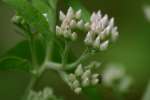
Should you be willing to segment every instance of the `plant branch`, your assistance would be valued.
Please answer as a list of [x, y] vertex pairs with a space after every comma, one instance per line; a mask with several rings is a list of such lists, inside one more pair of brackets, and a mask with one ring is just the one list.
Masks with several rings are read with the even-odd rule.
[[88, 48], [87, 48], [78, 59], [74, 62], [70, 64], [65, 67], [65, 70], [69, 70], [74, 68], [79, 64], [83, 62], [88, 59], [90, 58], [88, 57], [90, 57], [94, 54], [90, 52]]
[[57, 19], [56, 15], [57, 5], [58, 0], [50, 0], [49, 2], [51, 10], [52, 14], [51, 12], [52, 15], [48, 16], [51, 18], [48, 18], [50, 29], [52, 36], [51, 34], [52, 37], [50, 41], [48, 41], [46, 48], [46, 54], [44, 63], [50, 60], [51, 60], [53, 50], [54, 42], [55, 34], [53, 33], [56, 33], [55, 26], [56, 28], [56, 17]]
[[62, 65], [65, 66], [67, 62], [68, 58], [69, 43], [66, 41], [65, 42], [65, 46], [64, 50], [62, 54]]
[[[35, 41], [34, 37], [35, 39], [34, 34], [32, 38], [31, 36], [31, 44], [30, 42], [31, 46], [31, 54], [32, 58], [33, 70], [33, 74], [32, 72], [30, 83], [28, 85], [26, 90], [25, 91], [25, 95], [23, 96], [23, 100], [27, 100], [29, 94], [31, 89], [33, 88], [36, 82], [36, 81], [42, 73], [44, 71], [41, 71], [41, 69], [44, 70], [45, 68], [45, 66], [43, 66], [43, 65], [39, 67], [38, 65], [37, 67], [37, 59], [36, 54], [35, 50], [36, 51], [35, 45]], [[52, 4], [53, 6], [53, 10], [52, 8], [53, 12], [51, 12], [55, 14], [53, 16], [52, 14], [52, 19], [51, 19], [53, 23], [51, 23], [50, 28], [52, 36], [51, 40], [48, 41], [47, 46], [45, 59], [44, 64], [46, 63], [45, 62], [49, 61], [49, 60], [51, 56], [50, 53], [51, 55], [54, 38], [53, 40], [54, 36], [55, 37], [54, 33], [55, 33], [56, 17], [57, 0], [55, 0], [53, 1], [56, 3]]]
[[[43, 69], [40, 70], [43, 71], [46, 69], [52, 69], [57, 71], [58, 70], [63, 70], [62, 67], [63, 69], [62, 64], [49, 61], [50, 62], [46, 62], [43, 66]], [[42, 67], [41, 66], [41, 68], [42, 68]]]
[[34, 68], [35, 70], [38, 65], [37, 61], [36, 50], [35, 40], [34, 33], [31, 37], [30, 41], [29, 45], [30, 43], [31, 55], [32, 61], [32, 65]]
[[30, 90], [31, 90], [36, 82], [37, 79], [33, 74], [28, 85], [23, 96], [22, 100], [27, 100]]

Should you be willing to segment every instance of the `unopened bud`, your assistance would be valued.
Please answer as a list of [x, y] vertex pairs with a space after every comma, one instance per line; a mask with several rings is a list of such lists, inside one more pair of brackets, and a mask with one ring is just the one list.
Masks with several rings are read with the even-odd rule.
[[75, 17], [78, 19], [80, 19], [82, 10], [81, 9], [77, 11]]
[[75, 73], [77, 76], [81, 76], [83, 73], [83, 69], [81, 64], [79, 65], [78, 65], [75, 71]]
[[78, 80], [76, 80], [72, 83], [72, 87], [75, 88], [79, 87], [79, 85], [80, 85]]
[[106, 41], [100, 44], [100, 50], [104, 51], [105, 50], [107, 49], [109, 44], [109, 40]]
[[91, 74], [91, 70], [86, 70], [83, 74], [81, 78], [83, 79], [89, 77]]
[[82, 88], [78, 87], [74, 89], [74, 92], [78, 94], [82, 91]]
[[85, 87], [89, 85], [90, 83], [90, 82], [89, 78], [84, 78], [82, 82], [82, 86]]
[[59, 13], [59, 17], [60, 21], [63, 21], [65, 19], [65, 15], [61, 10]]
[[77, 39], [78, 35], [77, 37], [77, 33], [73, 32], [71, 35], [71, 38], [73, 41]]
[[98, 84], [99, 83], [99, 79], [95, 78], [96, 79], [92, 79], [91, 84], [94, 85]]

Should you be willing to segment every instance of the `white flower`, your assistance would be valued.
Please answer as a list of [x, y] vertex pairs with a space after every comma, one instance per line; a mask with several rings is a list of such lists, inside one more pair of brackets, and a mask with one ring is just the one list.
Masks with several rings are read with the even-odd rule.
[[90, 83], [90, 81], [88, 77], [87, 77], [83, 79], [82, 82], [82, 86], [85, 87], [89, 85]]
[[74, 92], [78, 94], [82, 91], [82, 88], [78, 87], [79, 88], [75, 88]]
[[76, 26], [76, 21], [75, 20], [71, 20], [70, 25], [71, 28], [75, 28]]
[[83, 73], [82, 65], [80, 65], [82, 64], [78, 65], [75, 71], [76, 76], [81, 76]]
[[77, 39], [77, 33], [75, 32], [74, 31], [71, 35], [71, 40], [73, 40], [73, 41]]
[[99, 74], [95, 73], [97, 74], [93, 74], [92, 77], [93, 79], [98, 78]]
[[92, 73], [92, 69], [94, 68], [98, 68], [95, 66], [97, 66], [96, 62], [95, 62], [91, 64], [87, 67], [88, 66], [84, 67], [83, 68], [82, 64], [79, 64], [75, 70], [74, 73], [69, 74], [68, 79], [68, 84], [74, 92], [78, 94], [79, 93], [82, 91], [82, 87], [87, 87], [91, 85], [96, 85], [100, 82], [98, 81], [102, 81], [99, 79], [99, 74], [97, 73]]
[[66, 16], [65, 15], [61, 10], [59, 13], [59, 20], [63, 21], [64, 20]]
[[29, 93], [28, 98], [27, 96], [27, 100], [49, 100], [47, 99], [54, 100], [62, 100], [58, 98], [54, 95], [54, 94], [52, 89], [47, 87], [45, 88], [41, 91], [36, 92], [36, 91], [31, 90]]
[[81, 17], [82, 10], [80, 9], [76, 12], [75, 17], [78, 19], [82, 18]]
[[124, 69], [120, 67], [111, 66], [107, 68], [106, 68], [103, 73], [103, 81], [104, 85], [108, 86], [112, 86], [116, 80], [118, 80], [122, 78], [123, 76], [124, 78], [125, 73]]
[[74, 82], [76, 80], [76, 76], [74, 74], [70, 74], [68, 77], [69, 81]]
[[95, 13], [96, 12], [92, 13], [92, 14], [89, 22], [84, 22], [82, 18], [81, 20], [81, 16], [82, 12], [80, 8], [76, 13], [72, 8], [73, 7], [69, 7], [69, 8], [66, 15], [61, 11], [60, 12], [59, 18], [61, 22], [62, 22], [60, 26], [56, 26], [56, 32], [58, 36], [63, 36], [64, 38], [71, 39], [73, 41], [77, 39], [78, 38], [78, 34], [76, 33], [74, 29], [78, 29], [82, 30], [87, 33], [84, 39], [84, 43], [89, 46], [99, 50], [106, 50], [109, 45], [109, 44], [111, 41], [115, 41], [118, 37], [119, 34], [117, 26], [115, 26], [114, 22], [114, 18], [110, 18], [110, 20], [107, 14], [104, 15], [104, 17], [101, 13], [101, 11], [97, 11], [99, 12]]
[[116, 39], [117, 39], [119, 35], [118, 30], [117, 32], [118, 27], [114, 27], [113, 29], [112, 27], [111, 34], [112, 41], [116, 41]]
[[109, 41], [115, 41], [117, 38], [119, 34], [118, 33], [117, 27], [115, 26], [114, 25], [114, 18], [112, 18], [109, 20], [108, 16], [106, 13], [103, 17], [100, 10], [96, 13], [94, 12], [91, 16], [90, 23], [90, 27], [88, 32], [86, 36], [84, 41], [85, 43], [85, 44], [93, 46], [93, 47], [98, 49], [101, 50], [106, 50], [109, 44]]
[[82, 78], [83, 79], [84, 79], [90, 76], [91, 74], [91, 70], [87, 70], [83, 73]]
[[80, 85], [79, 81], [77, 80], [76, 80], [72, 83], [72, 87], [75, 88], [79, 87]]
[[90, 32], [88, 32], [84, 41], [86, 45], [92, 45], [92, 44], [94, 40], [93, 37], [94, 39], [94, 33]]
[[77, 27], [80, 28], [82, 28], [84, 23], [83, 20], [79, 20], [77, 23]]
[[91, 84], [94, 85], [98, 84], [99, 80], [100, 79], [95, 78], [93, 80], [92, 78]]
[[104, 42], [100, 44], [100, 50], [102, 51], [107, 49], [109, 44], [109, 40], [108, 40], [104, 41]]
[[99, 46], [100, 42], [100, 36], [97, 36], [95, 41], [94, 41], [93, 45], [95, 48], [99, 48], [100, 44]]
[[118, 92], [127, 92], [131, 85], [133, 81], [133, 80], [130, 76], [126, 75], [128, 74], [126, 73], [124, 68], [115, 64], [110, 64], [112, 65], [108, 65], [108, 66], [103, 72], [103, 81], [104, 85], [109, 87], [113, 87], [117, 88]]
[[60, 26], [56, 26], [56, 32], [57, 34], [55, 35], [60, 36], [62, 36], [67, 39], [69, 39], [73, 41], [77, 39], [78, 36], [76, 32], [72, 30], [75, 28], [77, 28], [82, 29], [84, 25], [84, 23], [82, 19], [81, 18], [81, 12], [80, 8], [79, 10], [75, 12], [72, 8], [73, 7], [69, 7], [69, 8], [66, 15], [61, 11], [59, 13], [59, 20], [61, 21], [61, 25]]

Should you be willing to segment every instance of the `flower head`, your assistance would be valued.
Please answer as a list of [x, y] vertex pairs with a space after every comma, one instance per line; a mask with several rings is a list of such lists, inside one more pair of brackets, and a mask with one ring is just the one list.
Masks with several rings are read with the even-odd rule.
[[102, 80], [105, 86], [111, 87], [115, 86], [115, 88], [117, 88], [120, 92], [124, 92], [128, 91], [128, 90], [132, 83], [133, 82], [132, 77], [127, 75], [127, 73], [126, 73], [124, 68], [116, 65], [111, 64], [111, 65], [108, 66], [103, 72], [103, 80]]
[[74, 30], [73, 32], [73, 29], [78, 28], [82, 28], [83, 22], [83, 20], [81, 20], [81, 12], [80, 8], [79, 10], [75, 12], [72, 8], [73, 7], [69, 7], [69, 8], [66, 15], [61, 11], [60, 10], [59, 18], [61, 22], [61, 25], [60, 26], [56, 26], [56, 33], [58, 34], [55, 34], [59, 36], [63, 36], [63, 37], [68, 39], [75, 40], [77, 39], [77, 34]]
[[50, 100], [48, 99], [53, 100], [62, 100], [58, 98], [54, 95], [54, 94], [52, 89], [47, 87], [46, 86], [43, 90], [43, 91], [36, 92], [32, 90], [30, 92], [28, 96], [27, 100]]
[[60, 10], [59, 18], [61, 22], [61, 24], [60, 26], [56, 26], [56, 32], [58, 36], [63, 36], [65, 38], [73, 40], [76, 40], [78, 36], [77, 31], [76, 33], [74, 29], [81, 29], [87, 32], [87, 33], [84, 39], [84, 43], [87, 45], [92, 47], [93, 48], [100, 50], [106, 50], [108, 47], [110, 42], [115, 41], [117, 38], [119, 34], [117, 26], [115, 26], [114, 22], [114, 18], [110, 18], [110, 20], [107, 14], [104, 15], [104, 17], [101, 13], [101, 11], [99, 11], [96, 13], [92, 13], [90, 20], [86, 22], [85, 23], [81, 17], [82, 12], [81, 10], [75, 11], [74, 11], [71, 6], [68, 10], [66, 15], [61, 11]]
[[94, 12], [91, 16], [90, 23], [90, 27], [88, 32], [86, 36], [84, 41], [85, 43], [86, 44], [98, 49], [103, 50], [107, 49], [108, 46], [110, 41], [115, 41], [118, 36], [118, 31], [116, 26], [114, 26], [114, 18], [109, 19], [107, 14], [106, 13], [103, 17], [100, 10], [96, 13]]
[[96, 85], [102, 80], [99, 80], [99, 78], [100, 74], [92, 72], [92, 69], [98, 68], [97, 67], [99, 64], [96, 65], [96, 63], [92, 63], [88, 66], [83, 67], [81, 64], [77, 66], [77, 67], [74, 72], [74, 73], [69, 74], [68, 77], [68, 82], [69, 86], [73, 89], [75, 93], [79, 94], [82, 90], [83, 87], [87, 87], [91, 85]]
[[125, 72], [123, 68], [111, 66], [107, 68], [106, 68], [103, 73], [103, 80], [104, 84], [108, 86], [112, 86], [116, 80], [120, 80], [121, 78], [125, 76]]

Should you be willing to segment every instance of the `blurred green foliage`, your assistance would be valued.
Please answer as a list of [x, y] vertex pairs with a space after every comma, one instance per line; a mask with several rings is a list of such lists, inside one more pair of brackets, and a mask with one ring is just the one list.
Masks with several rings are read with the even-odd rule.
[[[90, 59], [96, 59], [101, 61], [105, 63], [109, 62], [113, 62], [122, 63], [130, 74], [134, 77], [135, 81], [134, 85], [131, 90], [127, 95], [127, 100], [140, 100], [143, 94], [150, 76], [150, 45], [149, 47], [150, 39], [150, 23], [145, 19], [142, 7], [146, 4], [150, 5], [150, 1], [142, 0], [83, 0], [79, 1], [87, 8], [89, 12], [86, 11], [85, 16], [85, 20], [87, 20], [90, 13], [95, 10], [101, 9], [103, 13], [108, 13], [109, 15], [114, 16], [118, 25], [119, 29], [120, 35], [119, 39], [116, 44], [112, 46], [108, 51], [99, 53], [96, 57]], [[18, 40], [22, 41], [24, 38], [19, 39], [17, 34], [13, 32], [13, 26], [9, 23], [12, 16], [12, 9], [2, 2], [0, 2], [0, 23], [0, 39], [0, 51], [5, 51], [12, 47], [16, 44], [16, 48], [13, 48], [7, 53], [12, 56], [16, 55], [21, 58], [15, 58], [13, 63], [11, 63], [15, 65], [15, 60], [27, 59], [31, 59], [28, 47], [28, 42], [22, 42], [25, 44], [23, 45], [18, 44]], [[46, 72], [41, 78], [35, 87], [37, 89], [41, 89], [43, 86], [48, 85], [55, 87], [57, 95], [64, 95], [65, 100], [77, 100], [75, 99], [84, 100], [99, 100], [98, 98], [103, 98], [103, 100], [108, 100], [113, 97], [110, 90], [99, 86], [96, 90], [92, 88], [93, 94], [91, 93], [86, 93], [95, 97], [95, 99], [88, 96], [84, 94], [78, 96], [72, 93], [66, 85], [62, 81], [59, 76], [57, 76], [55, 72]], [[0, 70], [0, 99], [5, 100], [19, 100], [28, 82], [30, 77], [29, 77], [28, 73], [14, 70], [10, 71]], [[11, 3], [17, 8], [15, 9], [21, 8], [18, 13], [24, 16], [27, 22], [32, 22], [31, 24], [34, 28], [40, 32], [44, 33], [44, 37], [47, 38], [47, 34], [49, 34], [48, 25], [51, 21], [50, 20], [48, 24], [43, 17], [41, 18], [39, 15], [44, 12], [49, 12], [48, 5], [42, 4], [41, 8], [39, 8], [38, 0], [34, 0], [34, 7], [38, 9], [36, 10], [32, 8], [30, 4], [25, 2], [27, 0], [15, 0], [20, 4], [19, 2], [24, 2], [25, 6]], [[82, 5], [78, 5], [78, 0], [71, 0], [74, 2], [65, 3], [66, 0], [59, 0], [59, 9], [64, 9], [68, 8], [68, 3], [75, 7], [74, 8], [78, 9]], [[43, 59], [44, 51], [44, 47], [39, 46], [37, 52], [40, 63]], [[72, 51], [77, 54], [80, 47], [80, 44], [75, 50]], [[98, 91], [98, 97], [93, 92]], [[39, 19], [43, 19], [42, 24], [39, 22]], [[5, 64], [9, 63], [9, 57]], [[40, 9], [40, 14], [36, 11]], [[55, 57], [56, 61], [60, 57]], [[31, 14], [31, 17], [26, 15]], [[11, 44], [11, 42], [12, 41], [15, 43]], [[85, 12], [85, 8], [81, 8], [84, 10]], [[20, 63], [24, 65], [24, 62]], [[50, 18], [51, 12], [49, 16]], [[103, 68], [106, 66], [102, 66]], [[5, 1], [11, 1], [7, 0]]]

